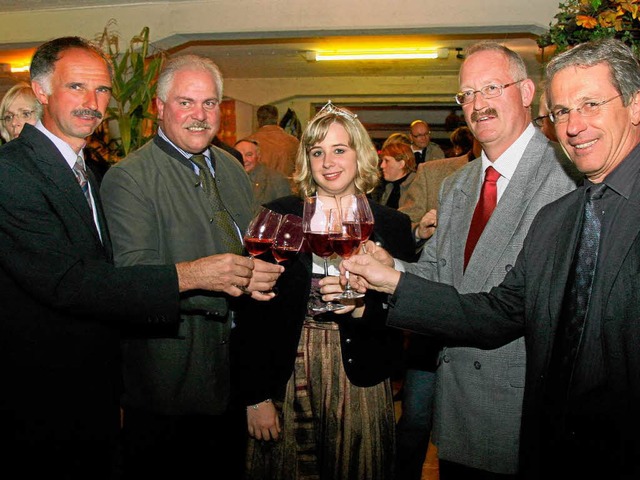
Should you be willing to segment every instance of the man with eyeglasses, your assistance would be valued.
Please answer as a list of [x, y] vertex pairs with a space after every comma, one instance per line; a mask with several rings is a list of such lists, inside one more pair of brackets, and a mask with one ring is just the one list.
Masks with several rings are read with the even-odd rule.
[[431, 134], [429, 124], [422, 120], [414, 120], [410, 125], [410, 131], [411, 145], [416, 161], [416, 166], [426, 161], [445, 158], [445, 154], [439, 145], [431, 141]]
[[[612, 480], [640, 479], [640, 408], [640, 280], [640, 64], [633, 51], [619, 40], [609, 39], [580, 44], [552, 58], [545, 70], [549, 111], [560, 143], [585, 179], [581, 187], [541, 209], [532, 223], [517, 260], [502, 283], [488, 293], [459, 295], [465, 290], [428, 281], [409, 274], [402, 275], [363, 254], [342, 263], [351, 273], [352, 284], [362, 291], [364, 286], [391, 294], [389, 324], [435, 336], [446, 343], [492, 349], [524, 335], [527, 349], [527, 367], [523, 404], [520, 448], [522, 477], [529, 479], [570, 478], [605, 478]], [[502, 401], [489, 399], [503, 414]], [[356, 275], [366, 275], [359, 283]]]
[[541, 130], [545, 135], [550, 140], [554, 142], [558, 142], [553, 123], [550, 118], [546, 100], [546, 96], [544, 92], [543, 92], [539, 100], [538, 116], [533, 120], [534, 124], [541, 129]]
[[[463, 292], [488, 291], [502, 280], [514, 263], [530, 224], [540, 208], [576, 188], [576, 181], [567, 172], [577, 174], [559, 146], [552, 143], [532, 123], [530, 111], [535, 93], [535, 84], [528, 77], [525, 64], [517, 53], [495, 42], [482, 42], [469, 47], [459, 75], [460, 91], [454, 98], [462, 107], [467, 125], [482, 146], [481, 157], [463, 166], [441, 183], [437, 225], [434, 236], [425, 243], [419, 262], [412, 264], [403, 263], [397, 266], [422, 277], [451, 285]], [[433, 439], [438, 448], [441, 479], [517, 478], [519, 430], [526, 358], [523, 338], [514, 338], [512, 342], [495, 350], [482, 350], [455, 345], [447, 346], [440, 351], [436, 377]], [[398, 433], [399, 466], [404, 455], [403, 448], [417, 448], [420, 443], [416, 426], [412, 443], [403, 430]], [[495, 210], [481, 211], [491, 189]], [[415, 387], [427, 391], [431, 375]], [[427, 393], [423, 399], [424, 410], [428, 412], [431, 403]], [[483, 230], [480, 221], [481, 214], [488, 220]]]

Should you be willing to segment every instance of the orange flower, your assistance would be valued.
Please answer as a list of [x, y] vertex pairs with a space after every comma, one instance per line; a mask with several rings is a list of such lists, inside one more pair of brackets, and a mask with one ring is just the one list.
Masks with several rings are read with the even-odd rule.
[[576, 24], [587, 29], [591, 29], [595, 28], [598, 24], [598, 22], [594, 17], [585, 15], [577, 15], [576, 18]]

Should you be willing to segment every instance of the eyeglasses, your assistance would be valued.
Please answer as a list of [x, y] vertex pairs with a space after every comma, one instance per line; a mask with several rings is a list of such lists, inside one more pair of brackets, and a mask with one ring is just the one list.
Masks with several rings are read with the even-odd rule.
[[2, 117], [3, 122], [6, 123], [11, 123], [14, 119], [16, 117], [25, 121], [27, 121], [31, 119], [33, 114], [35, 113], [35, 110], [22, 110], [16, 114], [10, 113], [9, 113]]
[[574, 110], [584, 117], [589, 117], [597, 115], [600, 111], [602, 106], [623, 95], [619, 94], [606, 100], [597, 102], [593, 101], [584, 101], [579, 107], [569, 108], [560, 108], [549, 112], [549, 119], [555, 124], [560, 124], [568, 121], [570, 112]]
[[454, 98], [459, 105], [464, 105], [473, 102], [477, 93], [480, 93], [483, 98], [486, 99], [494, 98], [502, 95], [504, 89], [521, 82], [525, 79], [522, 79], [517, 81], [501, 85], [491, 84], [483, 87], [479, 90], [468, 90], [457, 93]]
[[348, 119], [352, 121], [356, 119], [357, 115], [345, 109], [336, 106], [329, 100], [317, 113], [314, 118], [316, 118], [327, 115], [332, 114], [338, 115]]
[[411, 133], [411, 136], [416, 137], [426, 137], [430, 135], [430, 132], [425, 132], [427, 133], [421, 133], [417, 134]]
[[538, 127], [542, 128], [544, 124], [544, 120], [545, 118], [549, 118], [550, 115], [541, 115], [543, 116], [539, 116], [534, 119], [533, 118], [533, 123]]

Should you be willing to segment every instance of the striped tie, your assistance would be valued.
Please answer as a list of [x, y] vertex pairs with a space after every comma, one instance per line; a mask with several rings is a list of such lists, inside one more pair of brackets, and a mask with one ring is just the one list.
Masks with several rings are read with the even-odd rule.
[[87, 200], [90, 209], [92, 210], [92, 206], [90, 194], [89, 189], [88, 178], [86, 173], [86, 169], [84, 159], [78, 154], [76, 162], [73, 167], [73, 171], [80, 186]]

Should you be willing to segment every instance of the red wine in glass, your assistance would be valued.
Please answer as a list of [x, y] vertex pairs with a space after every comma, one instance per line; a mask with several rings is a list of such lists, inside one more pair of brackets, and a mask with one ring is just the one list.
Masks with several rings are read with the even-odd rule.
[[265, 239], [251, 238], [245, 237], [245, 247], [250, 256], [255, 257], [264, 254], [272, 247], [273, 239]]
[[260, 255], [266, 252], [270, 249], [282, 219], [282, 215], [264, 207], [261, 207], [256, 216], [251, 221], [244, 235], [244, 244], [247, 251], [252, 258]]
[[300, 250], [305, 237], [303, 231], [302, 218], [298, 216], [286, 213], [283, 217], [275, 236], [271, 247], [273, 256], [277, 263], [281, 263], [294, 258]]

